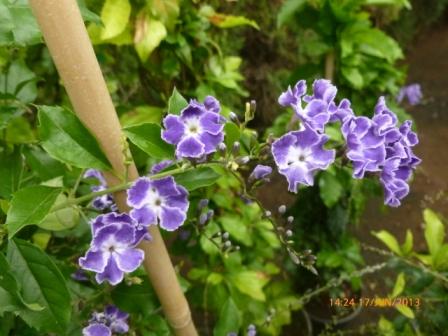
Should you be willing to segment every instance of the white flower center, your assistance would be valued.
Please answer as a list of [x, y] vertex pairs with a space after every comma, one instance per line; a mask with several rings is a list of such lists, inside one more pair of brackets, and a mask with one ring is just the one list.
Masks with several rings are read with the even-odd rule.
[[298, 166], [305, 166], [311, 154], [311, 150], [309, 148], [291, 147], [290, 147], [288, 151], [288, 153], [286, 157], [287, 166], [295, 165]]
[[198, 118], [190, 118], [186, 120], [185, 121], [185, 125], [186, 129], [185, 134], [188, 136], [197, 136], [200, 132], [201, 134], [201, 127], [200, 122]]
[[110, 237], [109, 239], [102, 244], [101, 249], [103, 252], [111, 254], [115, 253], [119, 253], [125, 250], [126, 248], [126, 246], [121, 243], [117, 242], [113, 237]]
[[147, 194], [145, 198], [145, 202], [158, 216], [160, 213], [161, 209], [165, 202], [164, 198], [160, 195], [159, 194], [155, 188], [150, 188], [147, 193]]

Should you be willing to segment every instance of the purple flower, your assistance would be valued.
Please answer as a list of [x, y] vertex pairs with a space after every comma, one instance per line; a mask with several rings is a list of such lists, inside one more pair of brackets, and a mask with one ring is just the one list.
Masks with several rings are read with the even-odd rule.
[[419, 104], [422, 99], [423, 95], [422, 94], [421, 87], [419, 84], [415, 83], [401, 88], [396, 98], [396, 102], [401, 103], [404, 99], [406, 97], [410, 105], [415, 105]]
[[173, 162], [172, 160], [164, 160], [158, 163], [153, 165], [151, 169], [151, 173], [154, 174], [156, 174], [160, 172], [174, 163]]
[[81, 282], [88, 281], [89, 279], [86, 272], [82, 269], [78, 269], [78, 270], [71, 274], [71, 278], [74, 280]]
[[113, 333], [123, 334], [129, 332], [129, 327], [127, 321], [129, 314], [119, 310], [118, 308], [112, 305], [110, 305], [105, 308], [105, 311], [100, 313], [94, 312], [91, 319], [89, 321], [90, 325], [83, 329], [83, 335], [88, 336], [97, 336], [110, 335]]
[[[289, 106], [293, 108], [300, 121], [311, 128], [321, 132], [330, 120], [333, 114], [335, 114], [338, 109], [334, 101], [337, 91], [336, 87], [328, 80], [320, 79], [313, 82], [313, 96], [305, 95], [307, 87], [304, 80], [298, 81], [292, 90], [289, 86], [287, 91], [281, 94], [278, 101], [281, 106]], [[306, 105], [302, 106], [302, 102], [306, 102]]]
[[251, 324], [250, 324], [247, 329], [247, 336], [256, 336], [256, 334], [257, 334], [255, 325]]
[[[92, 207], [98, 210], [104, 210], [108, 208], [114, 211], [116, 210], [116, 206], [113, 199], [112, 195], [107, 194], [105, 195], [99, 196], [93, 199], [92, 203]], [[96, 179], [99, 183], [99, 185], [90, 187], [92, 192], [98, 192], [107, 189], [107, 183], [102, 173], [95, 169], [88, 169], [85, 173], [83, 177], [86, 178], [91, 178]]]
[[284, 135], [273, 143], [272, 148], [272, 153], [275, 161], [280, 173], [286, 177], [289, 184], [288, 189], [293, 192], [297, 192], [298, 185], [301, 184], [312, 186], [314, 182], [314, 172], [325, 169], [335, 160], [335, 150], [324, 150], [323, 146], [328, 139], [328, 136], [320, 134], [308, 127], [302, 130], [290, 132]]
[[162, 133], [162, 138], [167, 142], [176, 146], [176, 156], [179, 158], [201, 158], [208, 154], [215, 152], [217, 147], [224, 140], [223, 127], [223, 121], [222, 116], [218, 113], [220, 109], [218, 100], [210, 96], [206, 98], [204, 105], [192, 100], [186, 108], [184, 108], [179, 116], [171, 114], [165, 117], [163, 121], [164, 129]]
[[412, 172], [421, 161], [413, 152], [412, 147], [418, 143], [418, 137], [411, 129], [412, 121], [405, 121], [399, 128], [397, 124], [398, 118], [387, 106], [384, 97], [380, 97], [376, 106], [374, 115], [371, 119], [366, 117], [348, 117], [343, 124], [342, 133], [347, 143], [347, 157], [353, 162], [353, 178], [363, 178], [366, 172], [378, 172], [385, 191], [385, 204], [392, 206], [399, 206], [401, 201], [409, 192], [408, 181]]
[[111, 331], [105, 324], [99, 323], [93, 323], [88, 326], [82, 330], [83, 336], [110, 336], [112, 335]]
[[144, 258], [144, 253], [142, 250], [135, 248], [136, 244], [142, 240], [149, 237], [148, 233], [138, 229], [137, 226], [128, 215], [122, 214], [110, 213], [110, 214], [98, 216], [92, 223], [92, 228], [93, 238], [89, 248], [85, 256], [79, 259], [79, 264], [83, 269], [96, 272], [96, 279], [99, 284], [107, 280], [110, 284], [115, 285], [122, 281], [125, 273], [129, 273], [135, 271], [141, 264]]
[[272, 169], [270, 166], [262, 165], [261, 166], [260, 164], [256, 166], [252, 172], [249, 177], [249, 180], [258, 180], [268, 178], [266, 177], [272, 173]]
[[128, 191], [128, 197], [127, 201], [129, 206], [133, 208], [130, 213], [131, 217], [141, 225], [146, 227], [153, 224], [158, 224], [166, 230], [171, 231], [175, 230], [184, 223], [189, 205], [188, 198], [188, 193], [185, 188], [175, 183], [174, 178], [170, 176], [161, 179], [153, 180], [145, 177], [138, 179]]

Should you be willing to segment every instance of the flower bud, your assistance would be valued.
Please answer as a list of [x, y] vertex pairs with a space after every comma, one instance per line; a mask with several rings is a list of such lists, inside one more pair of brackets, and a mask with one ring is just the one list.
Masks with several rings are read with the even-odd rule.
[[265, 217], [269, 217], [267, 218], [271, 217], [272, 213], [271, 211], [267, 210], [265, 212]]
[[198, 210], [202, 210], [204, 208], [208, 206], [209, 202], [209, 200], [207, 199], [201, 199], [198, 203]]
[[224, 232], [222, 235], [223, 239], [227, 240], [228, 238], [229, 240], [229, 233], [228, 232]]
[[236, 140], [233, 144], [232, 149], [232, 153], [235, 157], [236, 156], [239, 154], [240, 150], [240, 143], [237, 141]]
[[293, 234], [294, 233], [290, 230], [287, 230], [285, 233], [287, 237], [291, 237]]
[[292, 224], [294, 220], [294, 217], [292, 216], [288, 216], [287, 219], [288, 224]]
[[229, 115], [229, 119], [236, 124], [239, 125], [240, 123], [238, 116], [233, 112], [230, 112]]
[[250, 161], [250, 157], [248, 156], [244, 156], [239, 158], [235, 161], [240, 165], [244, 165], [246, 164]]
[[284, 214], [286, 211], [286, 205], [280, 205], [278, 209], [278, 211], [280, 214]]
[[224, 245], [227, 249], [228, 248], [232, 245], [231, 241], [227, 240], [228, 241], [225, 241]]
[[199, 224], [201, 225], [205, 225], [208, 221], [207, 213], [202, 213], [199, 218]]
[[224, 157], [226, 155], [227, 147], [225, 144], [226, 143], [220, 143], [217, 148], [218, 148], [218, 151], [220, 155]]
[[214, 210], [210, 210], [206, 213], [207, 219], [207, 221], [209, 221], [213, 218], [214, 214]]

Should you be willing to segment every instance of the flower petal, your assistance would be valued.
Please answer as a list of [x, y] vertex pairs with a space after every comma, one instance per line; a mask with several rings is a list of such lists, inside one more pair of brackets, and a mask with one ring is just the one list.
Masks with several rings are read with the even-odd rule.
[[121, 271], [129, 273], [135, 271], [141, 264], [144, 258], [144, 253], [141, 249], [131, 248], [123, 251], [117, 252], [113, 254], [118, 267]]
[[79, 258], [79, 264], [83, 269], [95, 272], [103, 272], [107, 264], [108, 258], [108, 254], [100, 251], [93, 251], [89, 249], [84, 257]]
[[180, 117], [175, 115], [170, 114], [164, 118], [163, 123], [165, 130], [163, 130], [161, 135], [162, 139], [171, 144], [175, 145], [180, 142], [185, 132], [185, 127]]
[[179, 157], [187, 157], [196, 158], [201, 157], [204, 153], [204, 144], [203, 144], [195, 138], [190, 136], [191, 137], [186, 137], [181, 141], [179, 143], [176, 149], [176, 156]]
[[112, 285], [116, 285], [122, 281], [124, 277], [124, 273], [118, 267], [116, 263], [114, 258], [109, 258], [108, 264], [107, 265], [103, 272], [99, 273], [96, 275], [96, 279], [98, 283], [104, 283], [102, 282], [107, 281]]
[[177, 229], [178, 227], [182, 225], [186, 218], [186, 214], [180, 210], [176, 208], [162, 207], [161, 215], [160, 220], [160, 226], [166, 230], [169, 231], [173, 231]]
[[83, 336], [112, 336], [111, 331], [105, 324], [97, 323], [93, 323], [82, 330]]

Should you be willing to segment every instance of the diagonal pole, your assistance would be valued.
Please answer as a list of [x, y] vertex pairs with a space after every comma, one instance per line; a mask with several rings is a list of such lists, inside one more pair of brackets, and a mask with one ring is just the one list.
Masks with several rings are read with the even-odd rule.
[[[76, 0], [29, 0], [30, 5], [37, 20], [51, 55], [62, 79], [71, 102], [77, 115], [96, 137], [113, 167], [115, 174], [105, 173], [109, 185], [113, 186], [122, 182], [118, 176], [124, 177], [127, 171], [129, 178], [133, 180], [138, 178], [138, 173], [133, 162], [126, 168], [124, 161], [125, 144], [118, 118], [82, 18]], [[153, 238], [151, 242], [143, 242], [139, 247], [145, 251], [144, 267], [161, 303], [164, 313], [176, 335], [181, 336], [197, 336], [188, 303], [182, 291], [162, 237], [157, 227], [153, 225], [149, 230]], [[125, 212], [129, 210], [126, 204], [126, 193], [119, 192], [114, 195], [119, 210]]]

